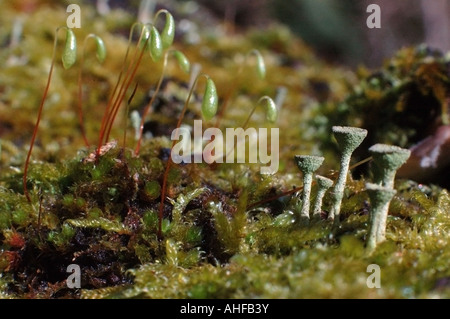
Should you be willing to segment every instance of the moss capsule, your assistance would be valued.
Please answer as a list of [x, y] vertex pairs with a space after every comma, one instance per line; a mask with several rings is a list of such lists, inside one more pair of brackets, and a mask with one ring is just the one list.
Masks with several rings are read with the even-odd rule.
[[205, 120], [209, 120], [214, 117], [217, 111], [218, 105], [218, 97], [216, 87], [212, 79], [208, 77], [207, 80], [202, 105], [202, 114]]
[[76, 38], [74, 33], [71, 28], [70, 30], [69, 27], [66, 32], [66, 40], [64, 50], [62, 56], [63, 68], [68, 69], [74, 65], [76, 61], [77, 53], [77, 47]]

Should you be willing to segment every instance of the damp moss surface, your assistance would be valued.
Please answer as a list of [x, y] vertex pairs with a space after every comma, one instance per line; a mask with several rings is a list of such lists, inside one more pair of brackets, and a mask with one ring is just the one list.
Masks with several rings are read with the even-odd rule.
[[[317, 173], [335, 180], [340, 161], [331, 130], [332, 125], [354, 125], [369, 129], [370, 139], [408, 148], [420, 138], [414, 128], [432, 126], [433, 115], [444, 114], [442, 91], [449, 83], [445, 57], [428, 52], [423, 47], [405, 49], [392, 58], [381, 71], [352, 70], [327, 64], [283, 25], [272, 24], [263, 31], [255, 29], [230, 33], [219, 23], [195, 15], [182, 4], [172, 3], [170, 10], [178, 21], [210, 25], [178, 31], [173, 47], [181, 51], [215, 81], [220, 100], [219, 109], [233, 84], [237, 87], [221, 120], [221, 127], [241, 127], [261, 95], [275, 97], [278, 87], [286, 87], [287, 93], [275, 124], [266, 124], [264, 109], [256, 109], [248, 126], [280, 129], [278, 173], [271, 175], [260, 175], [261, 164], [225, 163], [173, 164], [169, 172], [159, 238], [159, 206], [165, 169], [171, 145], [170, 136], [186, 98], [188, 77], [173, 62], [169, 62], [165, 81], [146, 124], [147, 137], [143, 141], [139, 157], [132, 154], [136, 143], [133, 126], [123, 107], [114, 125], [109, 143], [97, 157], [95, 147], [106, 102], [119, 74], [127, 47], [128, 30], [137, 17], [119, 7], [102, 17], [89, 5], [82, 6], [83, 28], [74, 30], [79, 41], [92, 31], [104, 39], [108, 52], [105, 63], [99, 64], [93, 55], [94, 47], [88, 47], [84, 69], [84, 104], [86, 133], [93, 146], [84, 146], [77, 118], [77, 70], [63, 70], [59, 59], [62, 48], [57, 49], [58, 58], [28, 174], [31, 203], [24, 197], [22, 181], [24, 163], [51, 61], [54, 29], [66, 22], [67, 14], [63, 6], [42, 4], [26, 15], [10, 3], [0, 2], [0, 13], [5, 26], [0, 29], [0, 144], [0, 298], [450, 298], [450, 196], [445, 188], [402, 180], [395, 181], [396, 194], [391, 202], [387, 225], [386, 240], [369, 255], [364, 245], [368, 234], [370, 203], [364, 185], [372, 179], [364, 169], [348, 178], [340, 213], [341, 222], [338, 230], [325, 218], [331, 209], [332, 198], [328, 193], [323, 199], [322, 219], [305, 226], [294, 213], [298, 200], [293, 191], [301, 191], [302, 176], [294, 161], [294, 155], [314, 155], [326, 157]], [[146, 56], [136, 74], [138, 87], [129, 111], [142, 111], [162, 71], [162, 64]], [[260, 50], [266, 65], [266, 79], [260, 80], [251, 62], [238, 77], [245, 54], [254, 49]], [[184, 121], [188, 126], [201, 117], [201, 94], [195, 94]], [[67, 287], [67, 267], [72, 264], [80, 265], [81, 289]], [[367, 109], [387, 111], [391, 117], [378, 129], [365, 116]], [[381, 288], [368, 288], [368, 268], [371, 264], [380, 265]], [[8, 45], [16, 17], [21, 17], [23, 35], [17, 45]], [[415, 95], [432, 102], [428, 111], [404, 102]], [[317, 186], [313, 184], [311, 202], [316, 198]], [[406, 121], [397, 121], [404, 113]], [[364, 158], [364, 151], [356, 157]]]

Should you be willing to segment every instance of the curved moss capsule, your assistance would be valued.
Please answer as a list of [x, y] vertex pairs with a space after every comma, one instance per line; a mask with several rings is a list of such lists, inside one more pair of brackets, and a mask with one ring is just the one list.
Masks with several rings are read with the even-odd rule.
[[278, 112], [277, 107], [274, 101], [269, 97], [264, 97], [261, 102], [263, 105], [265, 109], [266, 113], [266, 120], [272, 123], [276, 122], [278, 116]]
[[190, 63], [186, 56], [181, 52], [177, 50], [174, 50], [173, 53], [180, 67], [185, 73], [189, 73], [190, 69]]
[[167, 11], [164, 11], [166, 18], [165, 25], [162, 32], [161, 31], [161, 36], [163, 49], [165, 49], [169, 48], [172, 44], [174, 40], [175, 32], [175, 24], [173, 16]]
[[161, 57], [163, 52], [163, 49], [161, 37], [159, 33], [155, 27], [153, 26], [151, 29], [150, 33], [151, 37], [150, 44], [150, 54], [154, 62], [159, 61]]
[[216, 88], [214, 83], [212, 79], [208, 77], [207, 81], [204, 95], [202, 105], [202, 114], [205, 120], [209, 120], [213, 118], [215, 115], [217, 111], [218, 105], [218, 98]]
[[66, 69], [68, 69], [74, 65], [76, 61], [77, 53], [77, 47], [76, 38], [74, 33], [71, 28], [67, 28], [66, 35], [66, 40], [64, 50], [62, 55], [62, 59], [63, 67]]
[[96, 56], [99, 62], [102, 63], [103, 63], [106, 58], [106, 47], [103, 40], [98, 36], [96, 35], [94, 38], [96, 42], [97, 48], [96, 52]]
[[146, 47], [145, 45], [146, 41], [150, 38], [150, 31], [148, 25], [144, 25], [142, 31], [141, 30], [142, 36], [141, 34], [140, 48], [143, 48], [145, 46], [145, 49], [147, 49], [149, 45], [149, 43]]
[[251, 51], [251, 53], [255, 55], [256, 59], [256, 63], [258, 77], [261, 79], [264, 79], [266, 74], [266, 69], [264, 60], [261, 54], [257, 49]]

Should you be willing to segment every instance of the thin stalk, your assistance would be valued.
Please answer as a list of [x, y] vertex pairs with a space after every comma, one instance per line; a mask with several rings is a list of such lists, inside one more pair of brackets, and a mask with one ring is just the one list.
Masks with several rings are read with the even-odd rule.
[[312, 218], [315, 222], [316, 221], [320, 220], [322, 210], [322, 206], [323, 198], [326, 192], [333, 184], [333, 180], [330, 179], [322, 176], [316, 176], [316, 180], [318, 185], [318, 188], [316, 198], [313, 209], [313, 214]]
[[134, 65], [135, 65], [133, 71], [129, 74], [130, 75], [125, 77], [124, 82], [125, 85], [122, 85], [121, 89], [119, 90], [119, 94], [115, 104], [113, 108], [112, 115], [109, 120], [107, 124], [106, 135], [105, 142], [109, 140], [110, 133], [112, 128], [112, 126], [120, 108], [121, 102], [124, 98], [128, 89], [131, 85], [132, 80], [133, 81], [136, 74], [144, 53], [144, 50], [141, 50], [141, 52], [137, 61]]
[[[251, 111], [245, 121], [242, 126], [242, 129], [245, 131], [247, 129], [249, 122], [257, 107], [264, 101], [272, 101], [268, 96], [264, 96], [260, 98]], [[225, 158], [229, 156], [233, 150], [234, 149], [230, 149], [226, 155], [225, 154]], [[271, 111], [267, 110], [266, 111], [266, 115], [267, 117], [267, 113]]]
[[[303, 186], [300, 186], [287, 191], [285, 191], [279, 194], [253, 203], [247, 206], [247, 210], [248, 210], [273, 201], [286, 196], [291, 195], [303, 190]], [[349, 168], [349, 170], [353, 170], [355, 168], [372, 160], [372, 156], [367, 158], [353, 165]], [[333, 179], [334, 172], [329, 174], [327, 174], [328, 178]], [[316, 181], [312, 181], [312, 185], [315, 185]]]
[[317, 193], [316, 198], [313, 209], [313, 220], [318, 221], [316, 220], [320, 220], [320, 218], [322, 207], [323, 198], [327, 190], [326, 188], [320, 188]]
[[303, 183], [302, 202], [302, 206], [300, 212], [300, 221], [303, 222], [308, 222], [310, 218], [309, 214], [310, 208], [310, 199], [312, 183], [312, 178], [313, 174], [311, 173], [305, 173], [303, 179]]
[[[128, 114], [130, 105], [134, 97], [138, 87], [138, 83], [136, 83], [135, 87], [132, 93], [127, 102], [126, 112], [124, 113]], [[125, 117], [124, 125], [124, 129], [123, 144], [123, 149], [125, 149], [126, 145], [127, 130], [128, 116]]]
[[83, 42], [83, 46], [80, 64], [80, 67], [78, 75], [78, 113], [80, 128], [81, 133], [86, 146], [86, 147], [90, 148], [90, 144], [87, 138], [84, 124], [83, 113], [83, 109], [82, 102], [83, 98], [82, 85], [83, 69], [85, 57], [84, 55], [85, 55], [86, 46], [88, 39], [97, 37], [96, 36], [96, 35], [91, 33], [86, 36]]
[[[162, 237], [162, 227], [163, 213], [164, 207], [165, 195], [167, 191], [167, 182], [168, 176], [172, 163], [172, 156], [171, 156], [173, 148], [176, 144], [176, 140], [173, 140], [171, 145], [170, 154], [163, 177], [163, 182], [161, 190], [161, 195], [159, 208], [158, 219], [158, 231], [157, 235], [160, 240]], [[191, 98], [197, 83], [200, 77], [204, 77], [209, 78], [209, 76], [205, 74], [200, 74], [195, 80], [190, 90], [179, 118], [177, 124], [175, 131], [175, 136], [179, 136], [180, 127], [186, 112]]]
[[[220, 108], [215, 125], [215, 127], [219, 128], [220, 126], [226, 110], [230, 102], [233, 95], [236, 90], [238, 81], [236, 79], [232, 84], [230, 88], [227, 92], [225, 96], [224, 100]], [[236, 78], [238, 80], [243, 70], [243, 65], [241, 65], [237, 73]]]
[[138, 155], [140, 151], [141, 144], [143, 136], [143, 132], [145, 121], [145, 119], [148, 115], [150, 111], [156, 97], [160, 90], [163, 80], [165, 74], [165, 70], [168, 62], [168, 51], [164, 56], [162, 71], [159, 79], [154, 93], [144, 109], [141, 120], [139, 131], [139, 137], [135, 150], [135, 155]]
[[[100, 129], [98, 146], [97, 150], [97, 154], [100, 154], [100, 149], [103, 144], [104, 137], [105, 133], [105, 127], [110, 117], [110, 110], [115, 100], [116, 94], [122, 79], [123, 74], [128, 68], [127, 61], [129, 53], [131, 47], [132, 37], [135, 27], [143, 24], [136, 23], [132, 25], [129, 35], [127, 50], [125, 55], [123, 64], [117, 80], [113, 90], [108, 101], [106, 108], [103, 115]], [[141, 30], [140, 37], [141, 38], [143, 34], [143, 30]]]
[[30, 160], [35, 141], [37, 134], [42, 114], [45, 101], [48, 94], [52, 76], [55, 64], [56, 51], [58, 39], [57, 36], [59, 30], [67, 27], [58, 27], [55, 32], [55, 36], [53, 48], [52, 60], [49, 72], [47, 83], [45, 88], [44, 93], [39, 106], [38, 115], [34, 128], [30, 145], [27, 155], [24, 168], [23, 183], [23, 187], [24, 193], [28, 201], [31, 202], [31, 198], [27, 186], [27, 177], [29, 165]]
[[351, 159], [351, 154], [345, 153], [341, 155], [340, 168], [339, 174], [332, 194], [334, 199], [333, 206], [329, 218], [335, 219], [335, 224], [339, 222], [340, 208], [344, 195], [344, 192], [348, 175], [349, 168], [349, 164]]
[[261, 56], [258, 50], [252, 50], [245, 55], [244, 62], [240, 66], [235, 76], [235, 80], [225, 96], [223, 104], [221, 105], [219, 113], [216, 120], [215, 127], [220, 127], [220, 125], [226, 110], [229, 104], [239, 82], [239, 78], [240, 78], [243, 72], [245, 65], [246, 67], [248, 57], [253, 54], [257, 56], [258, 62], [258, 71], [260, 78], [264, 78], [265, 74], [265, 67]]

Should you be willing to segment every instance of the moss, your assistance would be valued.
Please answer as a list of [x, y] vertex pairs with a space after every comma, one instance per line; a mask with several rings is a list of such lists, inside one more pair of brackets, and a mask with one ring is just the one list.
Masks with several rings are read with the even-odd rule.
[[[383, 67], [370, 71], [362, 68], [358, 73], [359, 83], [353, 86], [352, 93], [339, 103], [319, 109], [316, 115], [320, 118], [312, 117], [311, 124], [318, 130], [328, 132], [333, 125], [345, 125], [363, 127], [369, 131], [369, 135], [360, 148], [355, 152], [355, 158], [359, 160], [368, 156], [367, 148], [377, 143], [396, 145], [407, 149], [424, 138], [436, 123], [443, 124], [448, 124], [448, 111], [446, 97], [450, 75], [447, 65], [448, 57], [423, 45], [413, 48], [405, 48], [396, 53], [392, 58], [387, 59]], [[320, 135], [316, 134], [313, 139], [331, 148], [331, 140], [328, 134]]]
[[150, 198], [148, 199], [153, 200], [159, 197], [160, 195], [161, 188], [160, 184], [156, 181], [149, 181], [149, 182], [145, 184], [145, 194]]
[[58, 248], [63, 248], [68, 245], [71, 239], [72, 239], [76, 232], [74, 228], [70, 225], [65, 223], [62, 227], [60, 232], [56, 231], [50, 231], [48, 234], [47, 241], [51, 244], [52, 244]]
[[[277, 86], [287, 86], [288, 92], [274, 127], [280, 127], [280, 170], [272, 176], [260, 175], [261, 164], [228, 163], [211, 165], [186, 163], [171, 166], [162, 214], [162, 235], [158, 238], [160, 192], [171, 143], [169, 138], [184, 101], [187, 78], [178, 67], [168, 67], [166, 79], [145, 128], [154, 136], [143, 141], [140, 155], [135, 157], [133, 135], [130, 127], [123, 147], [124, 119], [121, 111], [110, 136], [118, 141], [96, 158], [94, 146], [86, 149], [80, 134], [75, 111], [69, 106], [76, 105], [76, 69], [65, 72], [57, 65], [27, 180], [33, 203], [28, 203], [22, 192], [21, 180], [26, 151], [35, 119], [34, 114], [44, 87], [52, 42], [50, 35], [56, 26], [65, 22], [65, 8], [41, 5], [25, 21], [24, 30], [27, 35], [16, 50], [1, 47], [0, 98], [2, 152], [0, 158], [0, 298], [323, 298], [411, 298], [450, 297], [450, 291], [447, 286], [450, 232], [450, 198], [446, 189], [396, 180], [397, 195], [392, 200], [387, 222], [386, 238], [369, 257], [363, 252], [368, 230], [370, 203], [364, 186], [368, 179], [356, 175], [347, 179], [341, 206], [341, 225], [335, 230], [326, 218], [333, 203], [332, 195], [325, 195], [316, 224], [298, 226], [294, 213], [297, 202], [291, 194], [301, 190], [302, 180], [293, 157], [297, 153], [319, 155], [325, 158], [320, 174], [335, 181], [339, 157], [331, 138], [331, 125], [355, 125], [369, 129], [368, 144], [393, 142], [405, 148], [419, 137], [422, 126], [414, 126], [418, 118], [425, 123], [428, 113], [443, 115], [440, 107], [442, 84], [447, 82], [445, 58], [415, 49], [406, 49], [398, 53], [378, 75], [356, 74], [343, 68], [327, 65], [283, 26], [228, 35], [201, 36], [198, 45], [174, 44], [193, 62], [201, 63], [204, 71], [214, 79], [220, 99], [224, 101], [230, 83], [236, 83], [236, 91], [222, 120], [223, 128], [238, 126], [244, 122], [257, 96], [274, 96]], [[105, 41], [109, 53], [103, 65], [85, 61], [86, 130], [89, 140], [96, 141], [107, 99], [123, 63], [127, 41], [121, 36], [135, 19], [123, 10], [115, 10], [107, 17], [97, 17], [92, 7], [86, 4], [82, 13], [96, 18], [83, 20], [83, 28], [77, 31], [77, 38], [95, 30]], [[147, 56], [135, 75], [139, 87], [129, 109], [140, 111], [149, 91], [153, 89], [162, 67]], [[263, 54], [266, 66], [266, 80], [255, 78], [254, 72], [245, 72], [237, 78], [240, 57], [256, 47]], [[79, 292], [63, 288], [67, 277], [66, 268], [72, 262], [81, 266], [82, 288]], [[368, 264], [379, 264], [382, 271], [382, 289], [369, 289], [366, 284]], [[0, 9], [6, 27], [0, 30], [0, 39], [7, 39], [11, 29], [13, 10], [10, 4], [1, 2]], [[195, 96], [184, 120], [188, 126], [201, 115], [201, 98]], [[251, 125], [265, 126], [263, 110], [255, 109]], [[390, 116], [375, 128], [369, 110], [380, 116], [386, 111]], [[27, 59], [27, 64], [11, 64], [10, 57]], [[311, 200], [315, 199], [317, 187], [312, 185]], [[398, 120], [405, 114], [406, 124]]]

